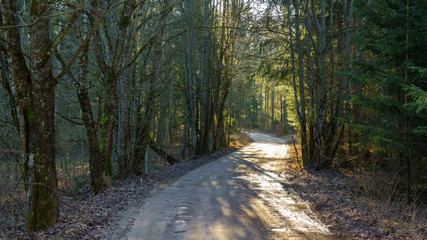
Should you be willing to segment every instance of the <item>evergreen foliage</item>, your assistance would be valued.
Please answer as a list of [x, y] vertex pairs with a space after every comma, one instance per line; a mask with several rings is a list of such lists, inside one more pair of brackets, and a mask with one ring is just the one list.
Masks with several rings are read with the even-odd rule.
[[423, 67], [427, 65], [427, 34], [426, 30], [427, 22], [425, 15], [427, 11], [427, 4], [423, 1], [413, 0], [409, 1], [393, 0], [361, 0], [355, 2], [355, 12], [359, 25], [354, 40], [360, 52], [360, 57], [353, 63], [357, 73], [352, 76], [354, 93], [351, 100], [354, 106], [352, 119], [353, 123], [349, 124], [360, 137], [355, 142], [364, 146], [365, 151], [370, 151], [378, 159], [388, 159], [379, 166], [393, 169], [405, 174], [407, 183], [410, 189], [411, 176], [425, 160], [427, 145], [426, 130], [427, 116], [426, 105], [427, 76]]

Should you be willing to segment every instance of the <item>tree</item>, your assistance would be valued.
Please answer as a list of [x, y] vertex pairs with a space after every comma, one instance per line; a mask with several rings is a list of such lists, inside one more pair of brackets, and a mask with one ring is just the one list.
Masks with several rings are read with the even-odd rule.
[[[237, 28], [241, 23], [240, 15], [244, 10], [244, 5], [242, 1], [231, 1], [225, 0], [217, 3], [208, 1], [201, 2], [185, 1], [181, 4], [180, 11], [181, 17], [180, 21], [183, 32], [181, 38], [183, 65], [183, 94], [185, 98], [185, 117], [187, 121], [185, 125], [185, 147], [184, 155], [202, 154], [212, 152], [227, 146], [225, 134], [225, 110], [227, 100], [234, 75], [234, 69], [237, 63], [236, 56], [236, 40], [238, 36]], [[202, 26], [198, 26], [197, 22], [203, 22]], [[221, 18], [217, 19], [218, 14]]]
[[[354, 63], [358, 73], [352, 76], [352, 80], [359, 88], [352, 100], [364, 117], [353, 117], [358, 120], [351, 125], [360, 135], [357, 141], [361, 143], [365, 141], [371, 144], [363, 146], [378, 158], [385, 158], [391, 160], [385, 165], [389, 168], [397, 170], [405, 177], [408, 192], [411, 188], [412, 182], [413, 164], [419, 165], [425, 153], [426, 145], [425, 135], [419, 134], [427, 119], [425, 109], [418, 107], [422, 94], [427, 88], [427, 81], [423, 68], [426, 64], [425, 52], [427, 48], [425, 31], [419, 31], [427, 23], [424, 16], [427, 11], [427, 6], [424, 1], [404, 1], [392, 0], [388, 1], [360, 1], [355, 4], [357, 19], [363, 19], [360, 24], [360, 29], [357, 35], [356, 42], [361, 51], [361, 58]], [[413, 96], [416, 91], [420, 96]]]
[[32, 22], [32, 26], [30, 30], [30, 67], [27, 67], [25, 58], [22, 51], [20, 35], [16, 26], [20, 25], [17, 14], [17, 2], [5, 0], [2, 3], [2, 14], [4, 25], [8, 28], [5, 32], [6, 50], [10, 59], [10, 74], [18, 109], [20, 126], [19, 127], [24, 158], [24, 162], [28, 178], [29, 211], [27, 217], [28, 231], [38, 231], [44, 229], [57, 222], [59, 217], [56, 167], [55, 162], [55, 122], [54, 118], [55, 104], [55, 90], [56, 80], [53, 75], [52, 68], [52, 56], [63, 35], [59, 34], [52, 43], [49, 36], [49, 15], [51, 11], [51, 4], [44, 2], [32, 2], [30, 15]]
[[[273, 18], [267, 14], [263, 17], [266, 19], [266, 31], [274, 36], [286, 34], [282, 41], [277, 41], [278, 37], [272, 37], [266, 38], [263, 48], [268, 47], [277, 49], [278, 55], [283, 57], [274, 59], [266, 66], [275, 65], [290, 69], [290, 71], [282, 70], [271, 70], [276, 67], [269, 67], [265, 69], [270, 77], [284, 77], [291, 79], [289, 84], [293, 89], [293, 98], [298, 126], [298, 133], [304, 167], [320, 169], [332, 167], [336, 153], [341, 142], [344, 130], [344, 126], [341, 120], [346, 113], [344, 106], [348, 106], [349, 84], [347, 73], [349, 71], [348, 58], [350, 54], [350, 27], [352, 16], [352, 1], [286, 1], [286, 4], [279, 4], [274, 1], [269, 1], [269, 11], [275, 11], [279, 14]], [[341, 75], [335, 73], [339, 71], [347, 72]], [[339, 65], [337, 60], [341, 60]]]

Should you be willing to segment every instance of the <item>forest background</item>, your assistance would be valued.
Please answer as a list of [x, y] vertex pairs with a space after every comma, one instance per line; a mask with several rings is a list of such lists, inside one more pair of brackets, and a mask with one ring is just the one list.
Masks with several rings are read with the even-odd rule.
[[[279, 135], [291, 133], [297, 135], [302, 166], [307, 169], [345, 169], [373, 176], [371, 180], [396, 186], [393, 197], [404, 197], [408, 203], [420, 198], [425, 200], [427, 140], [427, 3], [422, 0], [271, 0], [267, 1], [233, 0], [158, 0], [57, 0], [53, 1], [1, 0], [0, 39], [1, 84], [0, 92], [0, 207], [5, 216], [25, 215], [28, 232], [43, 230], [58, 221], [60, 211], [58, 198], [59, 192], [88, 186], [93, 196], [101, 193], [115, 180], [146, 173], [156, 168], [228, 147], [234, 132], [242, 128], [254, 128], [273, 131]], [[21, 201], [24, 208], [8, 212], [15, 201]]]

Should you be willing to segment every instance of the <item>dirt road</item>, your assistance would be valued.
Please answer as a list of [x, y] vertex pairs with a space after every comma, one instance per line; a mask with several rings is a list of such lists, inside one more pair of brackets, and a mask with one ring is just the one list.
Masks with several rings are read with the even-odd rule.
[[282, 175], [280, 170], [285, 167], [283, 163], [290, 145], [285, 140], [258, 133], [248, 133], [255, 140], [252, 144], [209, 164], [203, 166], [182, 177], [173, 184], [160, 190], [147, 200], [128, 235], [128, 239], [162, 239], [166, 240], [179, 239], [216, 239], [220, 240], [233, 239], [328, 239], [332, 238], [326, 226], [321, 223], [310, 209], [287, 184], [286, 177]]

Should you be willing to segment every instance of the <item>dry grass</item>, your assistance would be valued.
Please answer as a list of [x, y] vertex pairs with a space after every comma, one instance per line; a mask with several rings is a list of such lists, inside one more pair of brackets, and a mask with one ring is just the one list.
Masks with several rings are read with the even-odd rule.
[[406, 193], [400, 186], [398, 175], [381, 174], [363, 171], [359, 172], [346, 171], [345, 174], [330, 170], [313, 171], [301, 170], [297, 162], [294, 149], [290, 148], [292, 156], [287, 160], [286, 167], [291, 183], [305, 200], [309, 202], [325, 224], [329, 225], [332, 231], [341, 239], [427, 239], [427, 213], [425, 205], [420, 199], [421, 193], [411, 193], [409, 204]]
[[385, 229], [395, 228], [398, 227], [409, 234], [411, 239], [419, 239], [427, 226], [427, 212], [424, 203], [420, 198], [421, 194], [420, 192], [415, 192], [409, 193], [405, 192], [401, 186], [400, 177], [396, 174], [392, 175], [388, 174], [368, 172], [359, 172], [351, 174], [355, 180], [357, 191], [355, 196], [361, 204], [369, 205], [374, 215], [379, 219], [382, 219], [379, 224]]

